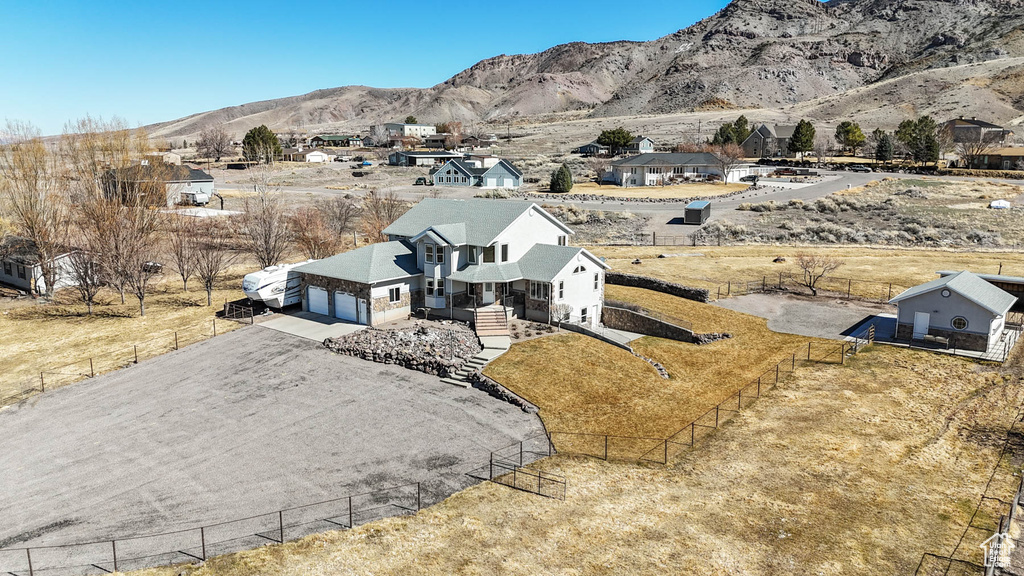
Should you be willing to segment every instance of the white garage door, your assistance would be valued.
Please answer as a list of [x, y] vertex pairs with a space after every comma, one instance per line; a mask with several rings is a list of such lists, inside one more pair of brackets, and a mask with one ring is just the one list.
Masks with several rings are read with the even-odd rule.
[[313, 286], [309, 286], [307, 292], [308, 310], [317, 314], [328, 315], [328, 292], [323, 288]]
[[335, 292], [335, 316], [340, 319], [354, 322], [357, 321], [357, 314], [356, 299], [354, 295], [342, 292]]
[[497, 179], [492, 177], [486, 179], [485, 186], [488, 187], [492, 188], [497, 186]]

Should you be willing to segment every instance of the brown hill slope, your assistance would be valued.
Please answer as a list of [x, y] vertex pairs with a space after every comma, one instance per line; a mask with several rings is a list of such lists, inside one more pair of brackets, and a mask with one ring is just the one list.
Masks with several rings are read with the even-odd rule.
[[[782, 108], [840, 99], [843, 105], [807, 106], [808, 112], [823, 120], [833, 120], [843, 110], [879, 109], [888, 106], [907, 114], [928, 109], [935, 101], [946, 101], [936, 112], [948, 109], [1005, 122], [1024, 115], [1017, 57], [1024, 57], [1024, 4], [1019, 0], [830, 0], [735, 0], [717, 14], [676, 33], [650, 42], [570, 43], [529, 55], [502, 55], [482, 61], [432, 88], [381, 90], [363, 87], [344, 87], [217, 110], [149, 127], [155, 137], [192, 136], [208, 124], [225, 124], [236, 135], [261, 122], [275, 129], [359, 129], [378, 121], [414, 114], [423, 121], [501, 121], [580, 110], [595, 117], [676, 113], [718, 106]], [[922, 73], [938, 80], [926, 91], [863, 90]], [[951, 81], [939, 82], [949, 69]], [[972, 68], [971, 63], [990, 63]]]

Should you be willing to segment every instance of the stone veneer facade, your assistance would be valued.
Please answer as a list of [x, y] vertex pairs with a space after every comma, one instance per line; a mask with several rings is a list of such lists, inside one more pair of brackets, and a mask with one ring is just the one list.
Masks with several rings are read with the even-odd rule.
[[[945, 338], [949, 339], [949, 348], [956, 348], [960, 349], [984, 352], [988, 349], [988, 335], [933, 327], [929, 327], [928, 334], [934, 336]], [[906, 323], [898, 323], [896, 333], [896, 340], [901, 341], [911, 341], [913, 337], [913, 325]]]

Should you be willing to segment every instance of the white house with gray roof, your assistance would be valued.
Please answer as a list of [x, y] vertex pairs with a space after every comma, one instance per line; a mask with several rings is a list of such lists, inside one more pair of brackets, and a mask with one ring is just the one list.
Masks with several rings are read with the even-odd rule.
[[906, 341], [944, 341], [949, 347], [983, 352], [995, 348], [1004, 337], [1007, 317], [1017, 298], [980, 277], [968, 271], [962, 271], [910, 288], [889, 301], [897, 306], [897, 322], [896, 339]]
[[504, 159], [491, 158], [471, 159], [453, 159], [438, 167], [431, 169], [430, 176], [435, 185], [446, 186], [474, 186], [487, 189], [504, 188], [514, 189], [521, 185], [523, 173], [517, 168]]
[[568, 245], [573, 231], [535, 204], [521, 201], [424, 199], [384, 230], [390, 241], [371, 245], [294, 268], [302, 275], [303, 309], [372, 326], [426, 309], [432, 314], [470, 320], [478, 308], [501, 305], [514, 315], [542, 322], [561, 320], [594, 326], [601, 320], [606, 264], [585, 249]]
[[724, 179], [728, 182], [737, 182], [744, 176], [765, 173], [771, 169], [751, 165], [733, 166], [727, 175], [723, 174], [722, 164], [714, 154], [703, 152], [699, 153], [645, 153], [616, 160], [610, 163], [613, 179], [619, 186], [660, 186], [688, 180]]

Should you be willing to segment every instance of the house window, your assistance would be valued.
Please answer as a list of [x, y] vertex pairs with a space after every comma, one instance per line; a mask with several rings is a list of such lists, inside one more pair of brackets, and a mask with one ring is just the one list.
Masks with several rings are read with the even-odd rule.
[[581, 265], [576, 267], [573, 272], [574, 274], [578, 274], [586, 272], [586, 267]]
[[471, 264], [477, 264], [477, 259], [476, 248], [472, 246], [467, 247], [468, 261]]
[[564, 298], [564, 281], [559, 281], [558, 290], [558, 299], [560, 300]]
[[558, 236], [558, 245], [561, 246], [566, 246], [567, 244], [567, 236], [565, 235], [562, 235]]
[[488, 246], [484, 248], [484, 254], [483, 259], [484, 263], [495, 263], [495, 248], [492, 244], [492, 246]]
[[472, 283], [468, 283], [470, 284], [467, 284], [467, 292], [469, 296], [475, 296], [476, 292], [476, 287], [475, 289], [476, 284]]
[[530, 281], [530, 298], [537, 300], [546, 300], [549, 296], [549, 284], [540, 282]]
[[587, 313], [588, 309], [585, 307], [581, 309], [581, 313], [580, 318], [581, 323], [586, 323], [587, 321]]
[[389, 288], [389, 303], [395, 303], [400, 302], [401, 298], [401, 292], [400, 287]]
[[507, 262], [509, 258], [509, 248], [508, 244], [501, 244], [501, 262]]
[[595, 273], [594, 276], [593, 288], [596, 292], [599, 288], [599, 273]]
[[442, 246], [438, 246], [436, 252], [436, 264], [443, 264], [445, 261], [445, 248]]
[[12, 263], [8, 262], [4, 262], [3, 264], [4, 268], [4, 273], [9, 276], [13, 275]]
[[434, 285], [435, 283], [433, 279], [428, 279], [426, 282], [426, 291], [425, 291], [428, 296], [433, 296], [434, 292]]
[[968, 322], [966, 318], [961, 316], [957, 316], [952, 319], [951, 324], [954, 329], [959, 330], [964, 330], [968, 327]]
[[434, 263], [434, 245], [429, 243], [424, 245], [425, 249], [425, 262], [430, 263]]
[[437, 297], [444, 297], [445, 295], [444, 282], [442, 279], [442, 281], [438, 281], [435, 293], [436, 298]]
[[26, 270], [24, 266], [20, 265], [19, 264], [17, 268], [18, 276], [21, 279], [26, 279]]

